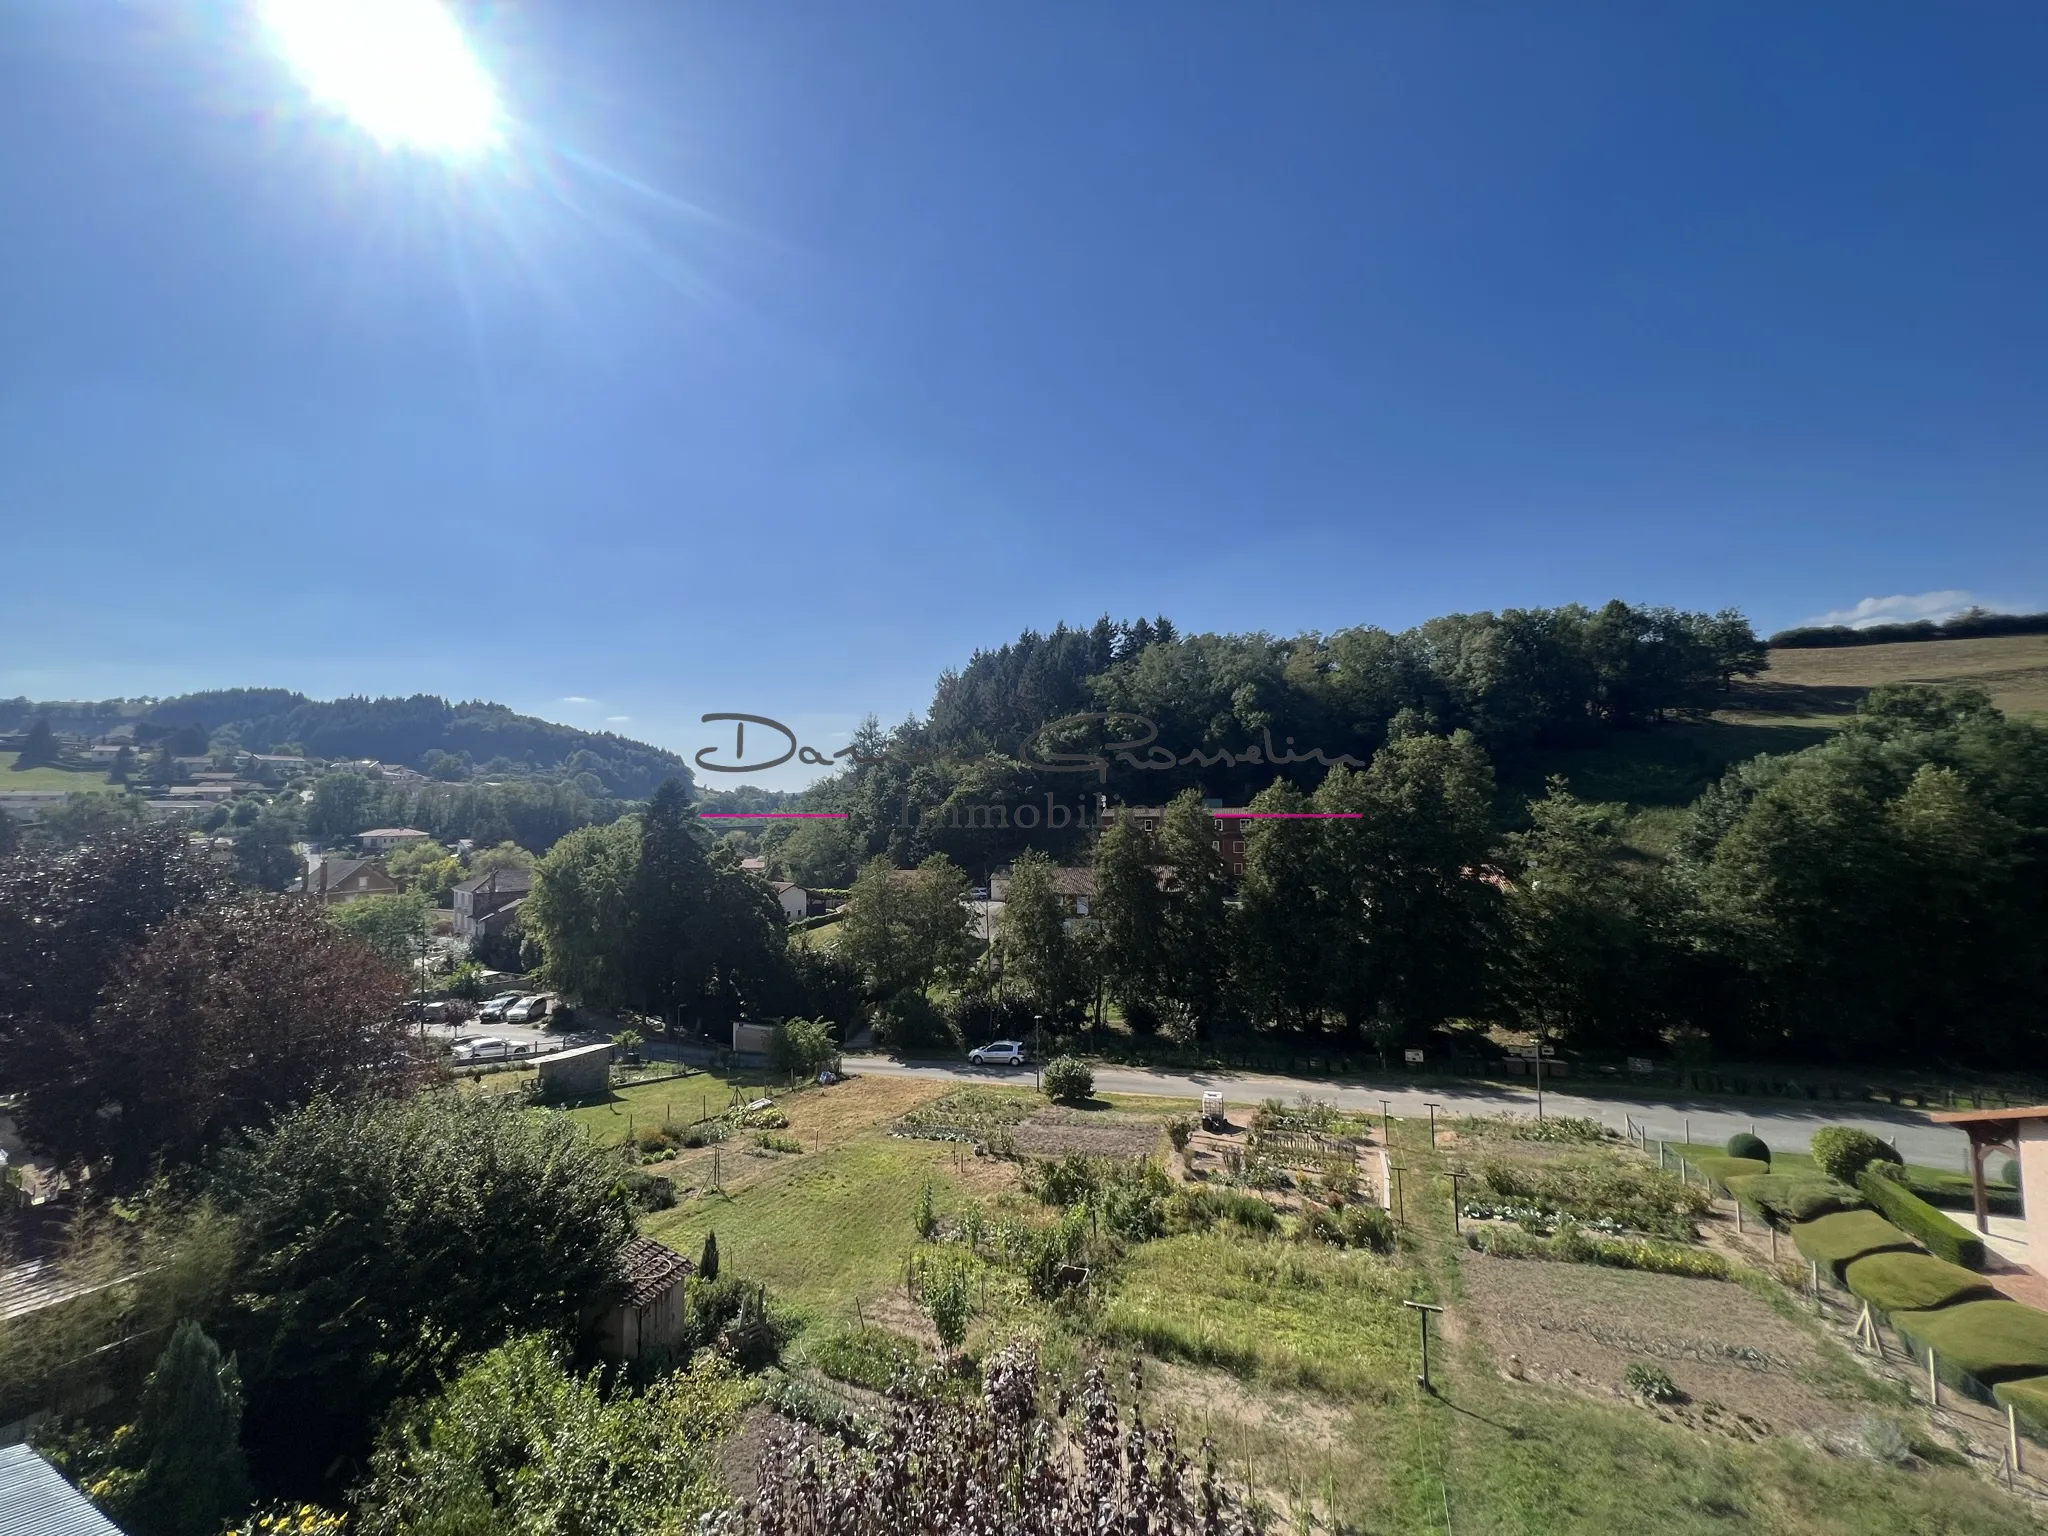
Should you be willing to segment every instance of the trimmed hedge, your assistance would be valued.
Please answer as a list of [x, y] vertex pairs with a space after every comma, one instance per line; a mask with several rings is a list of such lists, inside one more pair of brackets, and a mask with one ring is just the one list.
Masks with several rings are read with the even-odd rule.
[[1772, 1159], [1768, 1145], [1752, 1133], [1742, 1132], [1729, 1137], [1724, 1147], [1727, 1155], [1736, 1158], [1760, 1161], [1768, 1165]]
[[1909, 1236], [1872, 1211], [1858, 1210], [1825, 1215], [1793, 1226], [1790, 1233], [1801, 1254], [1831, 1267], [1839, 1277], [1843, 1265], [1866, 1254], [1914, 1248]]
[[1823, 1215], [1862, 1208], [1866, 1202], [1851, 1188], [1816, 1175], [1775, 1173], [1732, 1177], [1726, 1185], [1730, 1193], [1782, 1226], [1812, 1220]]
[[1933, 1348], [1947, 1363], [1989, 1385], [2048, 1374], [2048, 1314], [2006, 1299], [1964, 1302], [1936, 1310], [1891, 1313], [1892, 1326], [1923, 1346]]
[[[1942, 1209], [1974, 1212], [1974, 1193], [1968, 1173], [1936, 1172], [1907, 1169], [1896, 1181], [1930, 1204]], [[2019, 1217], [2024, 1214], [2020, 1193], [2013, 1184], [1992, 1181], [1986, 1178], [1987, 1211], [1991, 1214]]]
[[1709, 1181], [1725, 1188], [1730, 1178], [1770, 1173], [1770, 1164], [1759, 1160], [1725, 1156], [1710, 1155], [1690, 1159]]
[[1986, 1261], [1983, 1241], [1872, 1166], [1864, 1169], [1856, 1182], [1866, 1199], [1896, 1225], [1915, 1237], [1938, 1257], [1980, 1271]]
[[2014, 1406], [2023, 1425], [2038, 1438], [2048, 1436], [2048, 1376], [2034, 1376], [1995, 1384], [1991, 1390], [1998, 1404]]
[[1886, 1313], [1902, 1311], [1930, 1311], [1972, 1300], [1996, 1299], [1997, 1292], [1971, 1271], [1926, 1254], [1911, 1252], [1877, 1252], [1848, 1261], [1843, 1268], [1843, 1278], [1853, 1295]]

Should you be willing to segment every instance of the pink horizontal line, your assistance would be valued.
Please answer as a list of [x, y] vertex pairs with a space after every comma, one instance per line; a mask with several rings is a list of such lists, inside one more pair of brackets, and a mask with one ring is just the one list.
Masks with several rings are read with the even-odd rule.
[[850, 813], [841, 812], [701, 812], [700, 817], [705, 819], [760, 818], [820, 818], [843, 819]]
[[1218, 819], [1361, 819], [1364, 813], [1293, 813], [1271, 812], [1230, 812], [1216, 811], [1211, 814]]

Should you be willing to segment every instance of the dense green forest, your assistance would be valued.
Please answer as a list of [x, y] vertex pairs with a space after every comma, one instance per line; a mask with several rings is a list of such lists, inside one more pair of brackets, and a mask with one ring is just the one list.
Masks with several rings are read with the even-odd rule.
[[478, 775], [529, 774], [582, 781], [587, 794], [629, 799], [645, 799], [665, 778], [692, 779], [690, 768], [677, 754], [607, 732], [590, 732], [516, 713], [501, 705], [478, 701], [452, 703], [435, 695], [318, 700], [280, 689], [230, 689], [194, 693], [157, 701], [37, 702], [22, 698], [0, 701], [0, 731], [16, 730], [41, 717], [59, 731], [103, 734], [120, 726], [134, 727], [139, 740], [197, 726], [217, 745], [259, 752], [301, 752], [327, 759], [373, 758], [455, 781]]
[[[904, 864], [936, 851], [976, 869], [1032, 846], [1077, 850], [1100, 803], [1160, 805], [1187, 788], [1236, 806], [1276, 781], [1312, 790], [1332, 766], [1363, 768], [1390, 738], [1468, 730], [1502, 774], [1540, 791], [1545, 754], [1634, 744], [1668, 725], [1705, 718], [1738, 680], [1763, 670], [1766, 649], [1739, 613], [1689, 613], [1612, 601], [1596, 610], [1579, 606], [1443, 616], [1401, 633], [1366, 627], [1284, 638], [1263, 634], [1185, 634], [1165, 618], [1027, 633], [940, 676], [929, 712], [890, 730], [870, 721], [853, 740], [853, 765], [809, 792], [809, 808], [845, 810], [857, 853], [885, 853]], [[1038, 829], [991, 826], [986, 807], [1036, 805]], [[803, 850], [847, 841], [823, 827], [776, 834]]]

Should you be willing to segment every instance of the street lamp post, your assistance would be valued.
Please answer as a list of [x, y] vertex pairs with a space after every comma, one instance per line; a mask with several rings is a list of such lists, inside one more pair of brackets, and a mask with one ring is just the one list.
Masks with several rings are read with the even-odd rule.
[[1430, 1143], [1433, 1150], [1436, 1145], [1436, 1113], [1442, 1106], [1435, 1102], [1427, 1102], [1425, 1106], [1429, 1112]]
[[1034, 1014], [1034, 1088], [1042, 1087], [1043, 1041], [1043, 1014]]

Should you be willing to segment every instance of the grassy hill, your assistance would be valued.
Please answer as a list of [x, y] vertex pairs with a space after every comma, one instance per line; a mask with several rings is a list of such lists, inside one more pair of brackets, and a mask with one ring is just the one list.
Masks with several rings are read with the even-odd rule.
[[1852, 709], [1856, 700], [1871, 688], [1884, 683], [1975, 683], [1989, 689], [1994, 704], [2010, 716], [2048, 716], [2048, 635], [2027, 635], [1827, 649], [1772, 649], [1768, 672], [1742, 687], [1740, 700], [1722, 717], [1744, 723], [1828, 723]]
[[1508, 780], [1514, 788], [1534, 791], [1548, 774], [1562, 774], [1582, 798], [1625, 803], [1634, 811], [1629, 839], [1647, 852], [1665, 852], [1682, 811], [1731, 764], [1760, 754], [1799, 751], [1829, 738], [1868, 690], [1886, 682], [1971, 683], [1987, 687], [1996, 706], [2015, 718], [2048, 719], [2048, 634], [1835, 648], [1772, 648], [1766, 673], [1738, 685], [1729, 705], [1704, 722], [1614, 735], [1590, 748], [1533, 753]]

